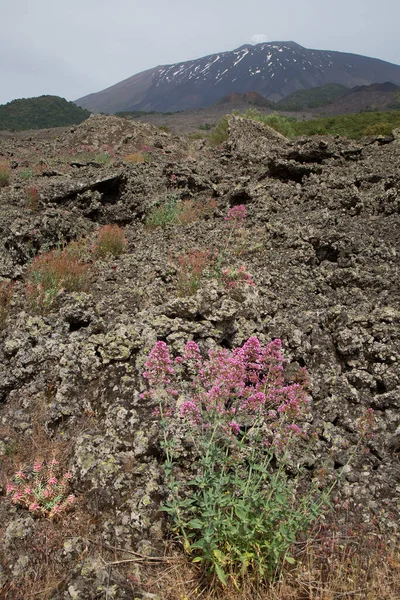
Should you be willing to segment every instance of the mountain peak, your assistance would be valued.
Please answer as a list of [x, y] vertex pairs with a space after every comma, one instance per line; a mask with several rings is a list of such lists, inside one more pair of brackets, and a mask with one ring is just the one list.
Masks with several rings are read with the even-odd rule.
[[77, 104], [95, 112], [111, 112], [135, 110], [168, 112], [205, 107], [234, 92], [241, 94], [253, 91], [271, 101], [277, 101], [298, 90], [321, 86], [330, 83], [340, 84], [349, 88], [388, 81], [396, 85], [400, 85], [400, 66], [364, 56], [334, 51], [308, 49], [292, 41], [274, 41], [257, 44], [245, 44], [232, 51], [226, 51], [170, 65], [163, 65], [138, 74], [103, 91], [77, 100]]

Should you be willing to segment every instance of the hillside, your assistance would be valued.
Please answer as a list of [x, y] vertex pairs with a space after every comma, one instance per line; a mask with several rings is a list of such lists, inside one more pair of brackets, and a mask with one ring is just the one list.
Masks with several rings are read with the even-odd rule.
[[72, 102], [68, 102], [62, 97], [45, 95], [39, 97], [14, 100], [4, 105], [0, 105], [0, 130], [23, 131], [21, 130], [38, 129], [67, 126], [81, 123], [90, 116], [90, 112], [77, 106]]
[[295, 111], [300, 111], [328, 105], [347, 93], [349, 89], [341, 84], [326, 84], [323, 86], [309, 89], [299, 90], [293, 93], [276, 103], [276, 109], [280, 110]]
[[[252, 91], [241, 94], [234, 92], [225, 96], [219, 100], [216, 104], [219, 105], [228, 105], [239, 106], [247, 104], [252, 106], [261, 107], [272, 109], [276, 108], [275, 107], [275, 103], [269, 101], [260, 94]], [[227, 106], [227, 110], [229, 110], [229, 106]]]
[[226, 141], [214, 149], [205, 142], [171, 135], [150, 125], [97, 114], [69, 130], [0, 137], [0, 597], [5, 600], [139, 599], [292, 600], [359, 597], [398, 600], [400, 586], [399, 525], [400, 377], [400, 131], [387, 138], [371, 137], [357, 142], [328, 135], [289, 140], [257, 121], [230, 116]]
[[369, 111], [377, 111], [400, 110], [400, 87], [388, 82], [380, 84], [375, 83], [368, 86], [358, 86], [348, 91], [328, 105], [319, 109], [315, 110], [315, 114], [322, 113], [328, 116], [333, 115], [341, 115]]
[[330, 83], [340, 84], [349, 88], [388, 81], [400, 86], [400, 66], [376, 59], [348, 53], [307, 49], [294, 42], [273, 42], [242, 46], [237, 49], [171, 65], [162, 65], [137, 74], [104, 90], [76, 100], [77, 104], [94, 112], [114, 113], [120, 111], [142, 110], [146, 111], [169, 112], [205, 107], [232, 93], [256, 92], [270, 101], [277, 101], [298, 90], [318, 87]]

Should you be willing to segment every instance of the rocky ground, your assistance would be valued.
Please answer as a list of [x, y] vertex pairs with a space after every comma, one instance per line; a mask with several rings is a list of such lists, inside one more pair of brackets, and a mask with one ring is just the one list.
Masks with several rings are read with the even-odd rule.
[[[367, 408], [374, 408], [377, 426], [367, 455], [347, 469], [339, 492], [369, 518], [377, 518], [388, 530], [396, 525], [400, 485], [400, 328], [399, 248], [400, 244], [400, 141], [398, 137], [352, 142], [337, 138], [317, 138], [288, 141], [258, 123], [232, 117], [228, 142], [213, 151], [203, 141], [189, 142], [146, 125], [98, 115], [58, 136], [7, 136], [0, 139], [0, 154], [12, 167], [11, 185], [0, 189], [0, 283], [13, 282], [11, 301], [4, 304], [0, 329], [0, 456], [2, 471], [0, 596], [11, 599], [28, 598], [27, 589], [43, 598], [70, 599], [145, 597], [140, 563], [110, 564], [130, 557], [129, 550], [144, 556], [160, 554], [166, 534], [165, 518], [159, 509], [165, 495], [157, 418], [152, 415], [154, 404], [139, 397], [145, 386], [141, 376], [148, 353], [157, 340], [164, 340], [178, 353], [188, 339], [194, 339], [203, 350], [216, 346], [234, 348], [256, 334], [262, 342], [281, 337], [289, 371], [306, 366], [312, 381], [312, 416], [318, 437], [306, 460], [310, 472], [324, 464], [337, 471], [345, 465], [357, 441], [354, 424]], [[28, 266], [36, 254], [91, 235], [100, 226], [112, 222], [124, 227], [128, 245], [123, 256], [98, 260], [92, 263], [90, 286], [85, 292], [60, 293], [52, 309], [41, 314], [32, 310], [25, 295]], [[35, 518], [25, 509], [11, 504], [5, 496], [6, 481], [22, 463], [54, 455], [72, 473], [71, 490], [78, 498], [77, 506], [59, 524]], [[206, 278], [193, 296], [183, 295], [178, 284], [179, 258], [195, 249], [213, 252], [225, 247], [231, 266], [246, 266], [256, 285], [232, 291], [215, 279]], [[169, 195], [211, 207], [191, 223], [147, 228], [146, 220], [153, 207]], [[229, 241], [225, 217], [229, 207], [245, 204], [248, 218], [234, 249]], [[29, 206], [27, 187], [37, 187], [40, 199]], [[132, 154], [145, 156], [145, 162], [130, 163], [123, 158]]]

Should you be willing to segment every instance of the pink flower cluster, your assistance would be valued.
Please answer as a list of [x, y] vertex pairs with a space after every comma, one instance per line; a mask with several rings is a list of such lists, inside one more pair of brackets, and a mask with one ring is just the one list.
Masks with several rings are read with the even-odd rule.
[[181, 388], [185, 399], [180, 408], [181, 415], [190, 420], [193, 425], [205, 427], [216, 418], [220, 420], [225, 430], [237, 435], [240, 430], [240, 423], [246, 421], [249, 415], [258, 415], [273, 428], [284, 428], [287, 434], [302, 434], [301, 428], [295, 422], [302, 414], [308, 402], [308, 398], [305, 390], [300, 383], [285, 384], [283, 372], [283, 358], [281, 350], [281, 340], [277, 339], [262, 347], [257, 337], [251, 337], [243, 346], [230, 351], [226, 349], [210, 350], [207, 358], [203, 359], [197, 344], [192, 341], [187, 342], [183, 355], [175, 358], [175, 369], [165, 342], [158, 342], [152, 350], [146, 363], [146, 370], [143, 374], [148, 381], [149, 389], [141, 397], [156, 399], [162, 397], [167, 404], [169, 411], [175, 404], [176, 388]]
[[245, 205], [238, 205], [232, 207], [228, 212], [225, 220], [231, 223], [233, 227], [238, 228], [244, 225], [246, 218], [247, 214], [246, 213], [246, 209]]
[[231, 267], [222, 270], [222, 280], [224, 284], [228, 289], [232, 289], [237, 287], [242, 284], [245, 284], [250, 286], [254, 286], [255, 284], [251, 276], [247, 271], [244, 265], [238, 269]]
[[72, 477], [72, 473], [66, 472], [62, 477], [58, 476], [58, 468], [59, 464], [57, 460], [52, 459], [47, 466], [36, 460], [31, 469], [21, 469], [15, 473], [13, 482], [7, 482], [6, 487], [6, 495], [10, 497], [12, 503], [28, 508], [29, 511], [38, 516], [44, 516], [51, 519], [60, 514], [66, 511], [74, 504], [76, 499], [73, 494], [67, 495], [69, 481]]
[[373, 438], [374, 434], [374, 430], [376, 426], [376, 419], [375, 412], [372, 408], [368, 408], [365, 412], [356, 422], [356, 428], [361, 437], [362, 438], [367, 440]]

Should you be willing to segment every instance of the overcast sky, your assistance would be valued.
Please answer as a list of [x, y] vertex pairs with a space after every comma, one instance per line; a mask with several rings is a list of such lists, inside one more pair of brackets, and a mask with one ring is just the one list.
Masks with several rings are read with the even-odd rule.
[[71, 100], [105, 88], [148, 68], [195, 58], [221, 51], [232, 50], [246, 43], [266, 41], [294, 41], [308, 48], [344, 51], [362, 54], [400, 64], [400, 0], [226, 0], [151, 0], [19, 0], [1, 0], [0, 51], [0, 104], [16, 98], [52, 94], [61, 96]]

